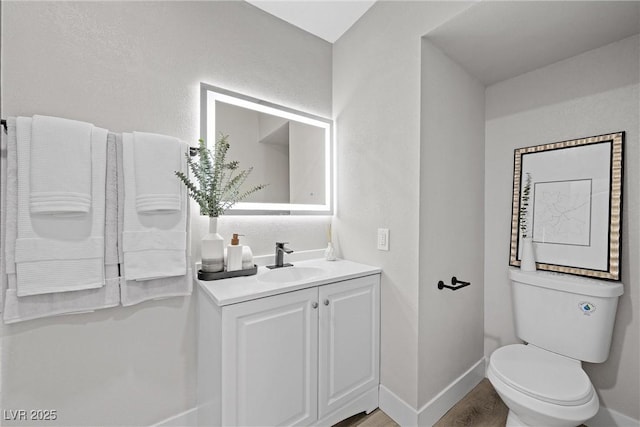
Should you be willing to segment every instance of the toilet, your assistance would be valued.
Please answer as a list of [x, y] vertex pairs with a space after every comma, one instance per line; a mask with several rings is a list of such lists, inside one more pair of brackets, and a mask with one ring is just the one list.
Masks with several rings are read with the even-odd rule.
[[516, 333], [527, 344], [513, 344], [499, 348], [493, 352], [488, 363], [487, 376], [497, 392], [509, 409], [506, 427], [525, 426], [543, 426], [548, 427], [577, 426], [596, 415], [599, 408], [599, 399], [589, 378], [582, 368], [581, 362], [602, 363], [608, 358], [619, 296], [623, 294], [623, 283], [594, 280], [581, 277], [541, 271], [525, 272], [518, 269], [510, 269], [509, 274], [512, 284], [513, 307]]

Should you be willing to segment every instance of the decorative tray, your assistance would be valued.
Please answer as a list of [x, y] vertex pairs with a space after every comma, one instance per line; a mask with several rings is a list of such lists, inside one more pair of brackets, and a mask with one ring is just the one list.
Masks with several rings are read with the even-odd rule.
[[223, 279], [242, 276], [248, 276], [257, 274], [258, 266], [254, 264], [253, 268], [238, 270], [231, 271], [209, 272], [203, 272], [202, 270], [198, 270], [198, 274], [197, 276], [199, 280], [207, 281]]

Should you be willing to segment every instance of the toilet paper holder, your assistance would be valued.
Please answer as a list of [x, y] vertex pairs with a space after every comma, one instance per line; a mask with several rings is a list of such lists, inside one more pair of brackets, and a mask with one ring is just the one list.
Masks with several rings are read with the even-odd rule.
[[453, 290], [457, 290], [467, 286], [471, 285], [471, 283], [466, 281], [462, 281], [453, 276], [451, 279], [451, 286], [449, 285], [445, 285], [443, 281], [441, 279], [438, 283], [437, 286], [439, 290], [441, 290], [445, 288]]

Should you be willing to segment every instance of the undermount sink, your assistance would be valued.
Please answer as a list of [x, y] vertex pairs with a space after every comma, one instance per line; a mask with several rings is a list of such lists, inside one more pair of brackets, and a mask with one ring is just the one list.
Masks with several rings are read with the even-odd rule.
[[324, 271], [323, 269], [315, 267], [299, 267], [294, 266], [290, 267], [286, 267], [270, 270], [256, 277], [260, 281], [271, 283], [286, 283], [312, 279], [321, 275]]

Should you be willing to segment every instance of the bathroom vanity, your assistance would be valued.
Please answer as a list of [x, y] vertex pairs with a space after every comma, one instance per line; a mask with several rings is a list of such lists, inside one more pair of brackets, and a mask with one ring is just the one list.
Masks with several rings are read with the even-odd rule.
[[344, 260], [330, 262], [323, 259], [298, 262], [292, 267], [270, 270], [259, 266], [258, 275], [213, 281], [199, 281], [198, 424], [202, 426], [246, 426], [331, 425], [350, 416], [364, 411], [369, 412], [378, 407], [380, 303], [380, 269]]

